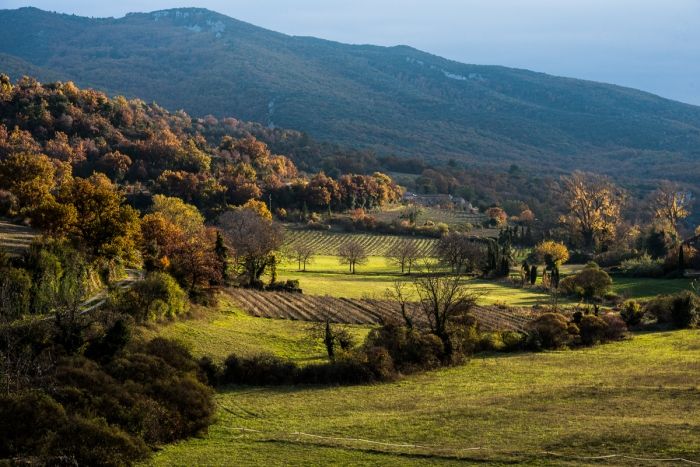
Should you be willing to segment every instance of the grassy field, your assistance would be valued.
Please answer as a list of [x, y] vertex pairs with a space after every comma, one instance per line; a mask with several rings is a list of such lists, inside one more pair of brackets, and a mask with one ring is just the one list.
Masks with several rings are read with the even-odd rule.
[[231, 388], [217, 395], [218, 419], [206, 436], [167, 447], [155, 455], [153, 465], [458, 465], [460, 461], [506, 463], [519, 462], [532, 465], [592, 464], [639, 465], [639, 461], [621, 458], [598, 460], [581, 458], [618, 454], [654, 458], [682, 457], [700, 462], [700, 331], [679, 331], [638, 335], [632, 340], [584, 350], [477, 357], [464, 366], [408, 377], [395, 383], [350, 387]]
[[614, 285], [613, 290], [621, 296], [642, 299], [648, 299], [660, 294], [670, 294], [685, 290], [691, 290], [691, 279], [661, 279], [639, 278], [631, 278], [614, 276], [613, 281]]
[[[332, 256], [316, 256], [312, 264], [307, 267], [307, 272], [299, 272], [297, 264], [293, 262], [284, 263], [278, 270], [279, 279], [298, 279], [303, 292], [312, 295], [327, 295], [351, 298], [382, 298], [387, 290], [395, 280], [411, 280], [410, 276], [403, 276], [395, 265], [389, 264], [385, 258], [374, 256], [369, 258], [369, 262], [365, 265], [357, 266], [357, 273], [353, 275], [348, 273], [347, 266], [339, 264], [338, 257]], [[548, 303], [550, 299], [549, 295], [534, 290], [512, 287], [504, 283], [478, 280], [470, 280], [470, 284], [474, 290], [483, 294], [482, 303], [486, 304], [501, 303], [505, 302], [512, 306], [529, 306], [539, 303]]]
[[14, 224], [8, 222], [0, 219], [0, 249], [1, 249], [11, 254], [17, 254], [29, 246], [31, 242], [38, 234], [36, 231], [28, 227]]
[[[313, 263], [307, 266], [307, 272], [299, 272], [297, 264], [293, 262], [284, 263], [278, 270], [279, 279], [298, 279], [304, 292], [313, 295], [327, 295], [351, 298], [381, 298], [396, 279], [410, 280], [410, 277], [401, 275], [397, 267], [389, 263], [385, 257], [371, 256], [367, 264], [358, 266], [356, 275], [349, 274], [346, 265], [341, 265], [336, 256], [324, 255], [314, 257]], [[548, 294], [533, 289], [513, 287], [503, 282], [473, 280], [469, 282], [475, 290], [484, 294], [482, 302], [486, 304], [505, 303], [511, 306], [527, 306], [550, 303], [551, 299]], [[687, 279], [668, 279], [630, 278], [613, 276], [613, 291], [626, 298], [647, 299], [661, 293], [673, 293], [690, 288], [691, 281]], [[564, 274], [570, 274], [579, 270], [580, 266], [565, 266]], [[563, 303], [571, 302], [564, 299]]]
[[[226, 294], [220, 294], [220, 301], [215, 309], [197, 309], [193, 319], [153, 326], [141, 331], [146, 339], [158, 335], [178, 340], [191, 350], [196, 357], [207, 355], [220, 362], [233, 352], [239, 355], [254, 355], [264, 353], [269, 353], [292, 360], [300, 364], [324, 360], [326, 355], [323, 345], [311, 336], [309, 323], [297, 321], [276, 320], [251, 317], [239, 310]], [[367, 326], [345, 326], [354, 335], [357, 342], [362, 342], [371, 328]]]

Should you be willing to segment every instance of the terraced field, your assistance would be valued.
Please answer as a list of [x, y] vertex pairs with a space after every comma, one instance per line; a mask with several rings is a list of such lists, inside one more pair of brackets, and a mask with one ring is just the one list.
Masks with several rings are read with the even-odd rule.
[[351, 239], [363, 245], [370, 256], [387, 256], [394, 247], [402, 242], [407, 241], [414, 243], [422, 256], [429, 257], [434, 255], [434, 250], [437, 244], [438, 239], [415, 237], [399, 236], [363, 233], [349, 233], [326, 231], [305, 230], [288, 228], [285, 234], [285, 246], [291, 249], [296, 245], [300, 244], [310, 246], [317, 255], [336, 255], [340, 246]]
[[38, 235], [36, 231], [28, 227], [23, 226], [10, 223], [0, 219], [0, 248], [11, 254], [18, 254], [29, 246], [33, 239]]
[[[400, 319], [400, 311], [396, 304], [391, 301], [365, 298], [359, 299], [341, 298], [326, 296], [315, 296], [283, 292], [262, 292], [246, 289], [230, 289], [228, 293], [241, 309], [256, 317], [297, 320], [314, 322], [329, 319], [333, 322], [348, 324], [377, 324]], [[481, 328], [486, 331], [507, 330], [523, 330], [532, 317], [532, 313], [522, 309], [501, 307], [495, 306], [476, 306], [472, 312]], [[421, 322], [420, 315], [416, 312], [416, 305], [412, 304], [413, 309], [417, 322]]]

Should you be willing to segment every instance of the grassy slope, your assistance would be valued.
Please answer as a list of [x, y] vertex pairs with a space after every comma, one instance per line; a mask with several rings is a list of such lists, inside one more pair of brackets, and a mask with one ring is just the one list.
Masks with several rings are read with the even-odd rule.
[[[653, 457], [684, 457], [700, 461], [700, 332], [694, 331], [637, 335], [633, 340], [584, 350], [495, 356], [474, 359], [466, 365], [407, 378], [392, 384], [335, 388], [232, 388], [218, 396], [218, 420], [207, 436], [168, 447], [153, 458], [156, 465], [317, 465], [340, 464], [365, 465], [416, 465], [454, 462], [455, 457], [501, 462], [520, 461], [532, 464], [561, 464], [564, 460], [542, 453], [552, 451], [570, 456], [590, 456], [622, 453]], [[380, 445], [355, 440], [328, 438], [355, 438], [422, 447]], [[611, 463], [635, 463], [614, 458]], [[294, 432], [330, 437], [317, 438]]]
[[[269, 353], [301, 363], [320, 361], [324, 359], [325, 351], [321, 343], [311, 337], [310, 324], [296, 321], [272, 320], [251, 317], [239, 310], [225, 294], [221, 294], [219, 303], [216, 309], [208, 310], [197, 309], [198, 316], [190, 320], [179, 321], [142, 330], [145, 337], [152, 337], [156, 334], [181, 341], [197, 356], [209, 355], [220, 362], [233, 352], [239, 355], [250, 355]], [[362, 342], [370, 328], [362, 326], [346, 326], [358, 342]]]

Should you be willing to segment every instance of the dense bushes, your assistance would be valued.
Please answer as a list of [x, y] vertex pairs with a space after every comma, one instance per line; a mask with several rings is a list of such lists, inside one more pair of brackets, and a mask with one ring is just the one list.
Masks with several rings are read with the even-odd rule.
[[384, 348], [390, 357], [396, 369], [403, 373], [409, 373], [418, 369], [426, 369], [438, 367], [441, 361], [440, 359], [444, 352], [443, 345], [439, 338], [433, 334], [423, 333], [405, 327], [391, 324], [372, 330], [368, 336], [366, 346], [370, 348]]
[[[294, 363], [276, 356], [268, 355], [261, 355], [250, 357], [229, 356], [226, 360], [216, 383], [223, 384], [262, 385], [330, 384], [359, 384], [382, 380], [386, 377], [385, 367], [373, 369], [371, 365], [378, 363], [386, 366], [386, 362], [378, 361], [371, 361], [359, 353], [344, 355], [331, 362], [309, 365], [301, 367]], [[215, 373], [211, 371], [211, 366], [208, 366], [210, 375]], [[392, 366], [390, 373], [394, 374]]]
[[149, 274], [145, 279], [136, 283], [128, 289], [115, 291], [110, 298], [110, 306], [116, 311], [134, 316], [139, 322], [171, 319], [189, 311], [189, 302], [187, 296], [175, 279], [166, 273], [156, 272]]
[[620, 268], [621, 272], [626, 275], [632, 277], [647, 277], [656, 278], [664, 276], [664, 263], [663, 259], [653, 259], [649, 254], [645, 254], [637, 258], [629, 259], [622, 261]]
[[530, 323], [529, 330], [529, 342], [531, 346], [536, 348], [555, 349], [567, 346], [572, 341], [572, 333], [569, 328], [569, 323], [565, 316], [557, 313], [546, 313]]
[[688, 291], [684, 291], [674, 295], [661, 295], [656, 297], [648, 302], [645, 307], [645, 312], [656, 318], [657, 322], [661, 324], [671, 323], [678, 328], [682, 328], [695, 327], [700, 325], [700, 298], [692, 292]]
[[622, 319], [617, 314], [607, 314], [600, 316], [578, 312], [574, 314], [571, 320], [562, 314], [549, 312], [542, 315], [530, 323], [527, 343], [529, 348], [538, 349], [557, 349], [574, 346], [578, 344], [591, 345], [622, 339], [627, 332], [627, 327]]
[[51, 458], [64, 457], [85, 465], [125, 465], [146, 457], [149, 452], [148, 445], [170, 442], [201, 432], [211, 423], [214, 407], [211, 390], [200, 379], [196, 362], [182, 346], [172, 341], [159, 338], [147, 343], [120, 350], [111, 357], [101, 358], [97, 361], [78, 355], [61, 357], [52, 372], [37, 378], [32, 388], [0, 397], [0, 458], [38, 458], [48, 462]]
[[694, 327], [700, 324], [700, 298], [692, 292], [685, 291], [674, 296], [671, 309], [671, 316], [673, 324], [678, 328], [685, 328]]

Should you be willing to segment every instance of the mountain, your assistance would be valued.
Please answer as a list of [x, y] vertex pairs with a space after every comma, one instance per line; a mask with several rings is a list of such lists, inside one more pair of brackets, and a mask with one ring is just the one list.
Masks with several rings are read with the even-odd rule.
[[270, 31], [207, 10], [191, 8], [129, 14], [122, 18], [88, 18], [47, 12], [32, 8], [0, 11], [0, 69], [15, 78], [24, 73], [44, 78], [48, 75], [115, 94], [154, 100], [171, 110], [182, 108], [194, 115], [230, 116], [304, 131], [317, 138], [339, 144], [434, 160], [454, 159], [463, 164], [518, 165], [543, 171], [558, 171], [579, 168], [642, 178], [672, 178], [694, 182], [700, 172], [700, 107], [683, 104], [632, 89], [496, 66], [469, 65], [451, 61], [406, 46], [388, 47], [343, 44], [309, 37], [294, 37]]

